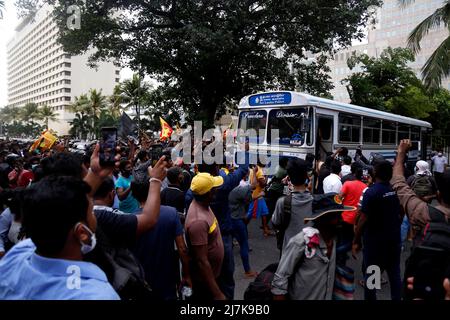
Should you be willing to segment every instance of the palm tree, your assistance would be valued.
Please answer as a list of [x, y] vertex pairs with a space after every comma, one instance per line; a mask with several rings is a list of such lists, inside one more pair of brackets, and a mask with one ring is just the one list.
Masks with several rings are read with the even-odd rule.
[[138, 121], [138, 128], [140, 123], [140, 110], [145, 97], [148, 92], [150, 88], [149, 84], [143, 81], [143, 78], [138, 74], [134, 74], [132, 78], [124, 81], [120, 86], [119, 92], [122, 97], [124, 103], [127, 103], [126, 108], [134, 107], [137, 115]]
[[77, 138], [86, 139], [88, 134], [90, 131], [90, 129], [88, 121], [88, 117], [86, 114], [82, 113], [76, 113], [74, 119], [70, 122], [71, 126], [70, 133], [71, 134], [77, 137]]
[[41, 118], [44, 122], [46, 127], [47, 130], [49, 121], [58, 121], [57, 117], [58, 117], [59, 114], [53, 111], [52, 108], [46, 105], [39, 109], [39, 113], [41, 117]]
[[40, 120], [42, 119], [40, 114], [38, 105], [35, 103], [28, 103], [20, 109], [20, 116], [22, 121], [27, 122], [31, 124], [34, 123], [34, 120]]
[[121, 87], [120, 85], [116, 85], [114, 89], [113, 94], [108, 98], [109, 106], [111, 114], [114, 118], [120, 118], [122, 111], [127, 108], [122, 107], [123, 102], [123, 98], [121, 94]]
[[[436, 88], [440, 87], [443, 79], [444, 78], [450, 75], [450, 35], [437, 48], [426, 62], [422, 69], [422, 75], [424, 83], [427, 88]], [[441, 7], [437, 9], [429, 16], [413, 29], [408, 38], [408, 46], [416, 55], [421, 49], [420, 43], [424, 37], [432, 29], [438, 27], [442, 24], [450, 31], [450, 0], [446, 0]], [[402, 5], [407, 5], [413, 2], [415, 0], [399, 0]]]
[[99, 130], [98, 126], [98, 122], [101, 112], [106, 109], [107, 104], [105, 95], [103, 97], [101, 90], [99, 91], [92, 89], [88, 93], [75, 98], [75, 102], [71, 106], [71, 111], [82, 116], [87, 116], [90, 121], [89, 129], [90, 137], [93, 138], [97, 136]]
[[0, 120], [5, 123], [9, 123], [20, 120], [21, 118], [20, 114], [19, 109], [18, 107], [6, 106], [0, 110]]

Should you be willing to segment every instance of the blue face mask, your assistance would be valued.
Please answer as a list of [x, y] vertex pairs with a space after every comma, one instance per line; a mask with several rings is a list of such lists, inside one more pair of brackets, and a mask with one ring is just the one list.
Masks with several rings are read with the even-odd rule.
[[37, 164], [33, 164], [32, 167], [32, 169], [34, 169], [39, 165]]

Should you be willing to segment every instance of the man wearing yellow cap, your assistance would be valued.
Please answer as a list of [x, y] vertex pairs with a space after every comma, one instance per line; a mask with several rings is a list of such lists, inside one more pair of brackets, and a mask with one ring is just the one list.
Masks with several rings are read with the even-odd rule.
[[191, 273], [193, 284], [193, 300], [202, 301], [214, 299], [217, 300], [225, 300], [225, 297], [219, 287], [216, 279], [219, 277], [224, 256], [224, 248], [220, 229], [216, 218], [209, 205], [213, 199], [216, 188], [222, 185], [224, 180], [219, 176], [213, 176], [208, 173], [198, 173], [193, 179], [191, 183], [191, 189], [194, 199], [189, 208], [185, 225], [187, 240], [190, 248], [190, 252], [193, 263]]

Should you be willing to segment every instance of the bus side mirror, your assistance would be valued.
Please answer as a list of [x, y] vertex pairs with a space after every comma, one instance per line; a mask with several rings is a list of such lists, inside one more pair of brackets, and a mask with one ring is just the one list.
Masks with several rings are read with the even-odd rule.
[[309, 131], [310, 124], [310, 120], [302, 116], [300, 124], [300, 130], [303, 134], [304, 133]]

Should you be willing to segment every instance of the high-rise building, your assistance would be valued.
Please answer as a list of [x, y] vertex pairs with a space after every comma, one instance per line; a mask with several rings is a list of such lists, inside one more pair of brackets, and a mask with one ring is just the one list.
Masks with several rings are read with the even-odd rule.
[[[400, 5], [398, 0], [385, 0], [381, 8], [377, 9], [376, 20], [376, 24], [369, 26], [368, 31], [367, 43], [352, 46], [338, 52], [334, 55], [334, 59], [329, 62], [332, 80], [335, 86], [331, 93], [336, 101], [349, 102], [350, 100], [345, 86], [340, 81], [355, 72], [361, 71], [358, 67], [350, 71], [347, 65], [347, 60], [354, 51], [358, 53], [364, 53], [377, 58], [386, 47], [406, 47], [408, 36], [415, 27], [438, 8], [442, 6], [444, 2], [443, 0], [416, 0], [410, 4], [405, 6]], [[442, 27], [431, 30], [421, 43], [421, 51], [416, 55], [415, 60], [410, 66], [421, 80], [421, 70], [427, 60], [443, 40], [447, 38], [449, 34], [448, 29], [443, 26]], [[444, 88], [450, 89], [450, 79], [445, 79], [442, 84]]]
[[53, 7], [46, 5], [38, 10], [33, 18], [26, 18], [17, 26], [15, 36], [8, 42], [7, 49], [8, 77], [8, 105], [20, 107], [32, 102], [40, 106], [49, 105], [58, 115], [58, 121], [50, 122], [49, 127], [61, 135], [67, 134], [70, 127], [69, 123], [74, 116], [69, 107], [76, 96], [86, 93], [91, 89], [102, 90], [103, 95], [111, 95], [120, 78], [120, 69], [110, 62], [99, 62], [97, 68], [93, 69], [87, 66], [89, 53], [77, 56], [68, 55], [57, 41], [59, 30], [51, 14]]

